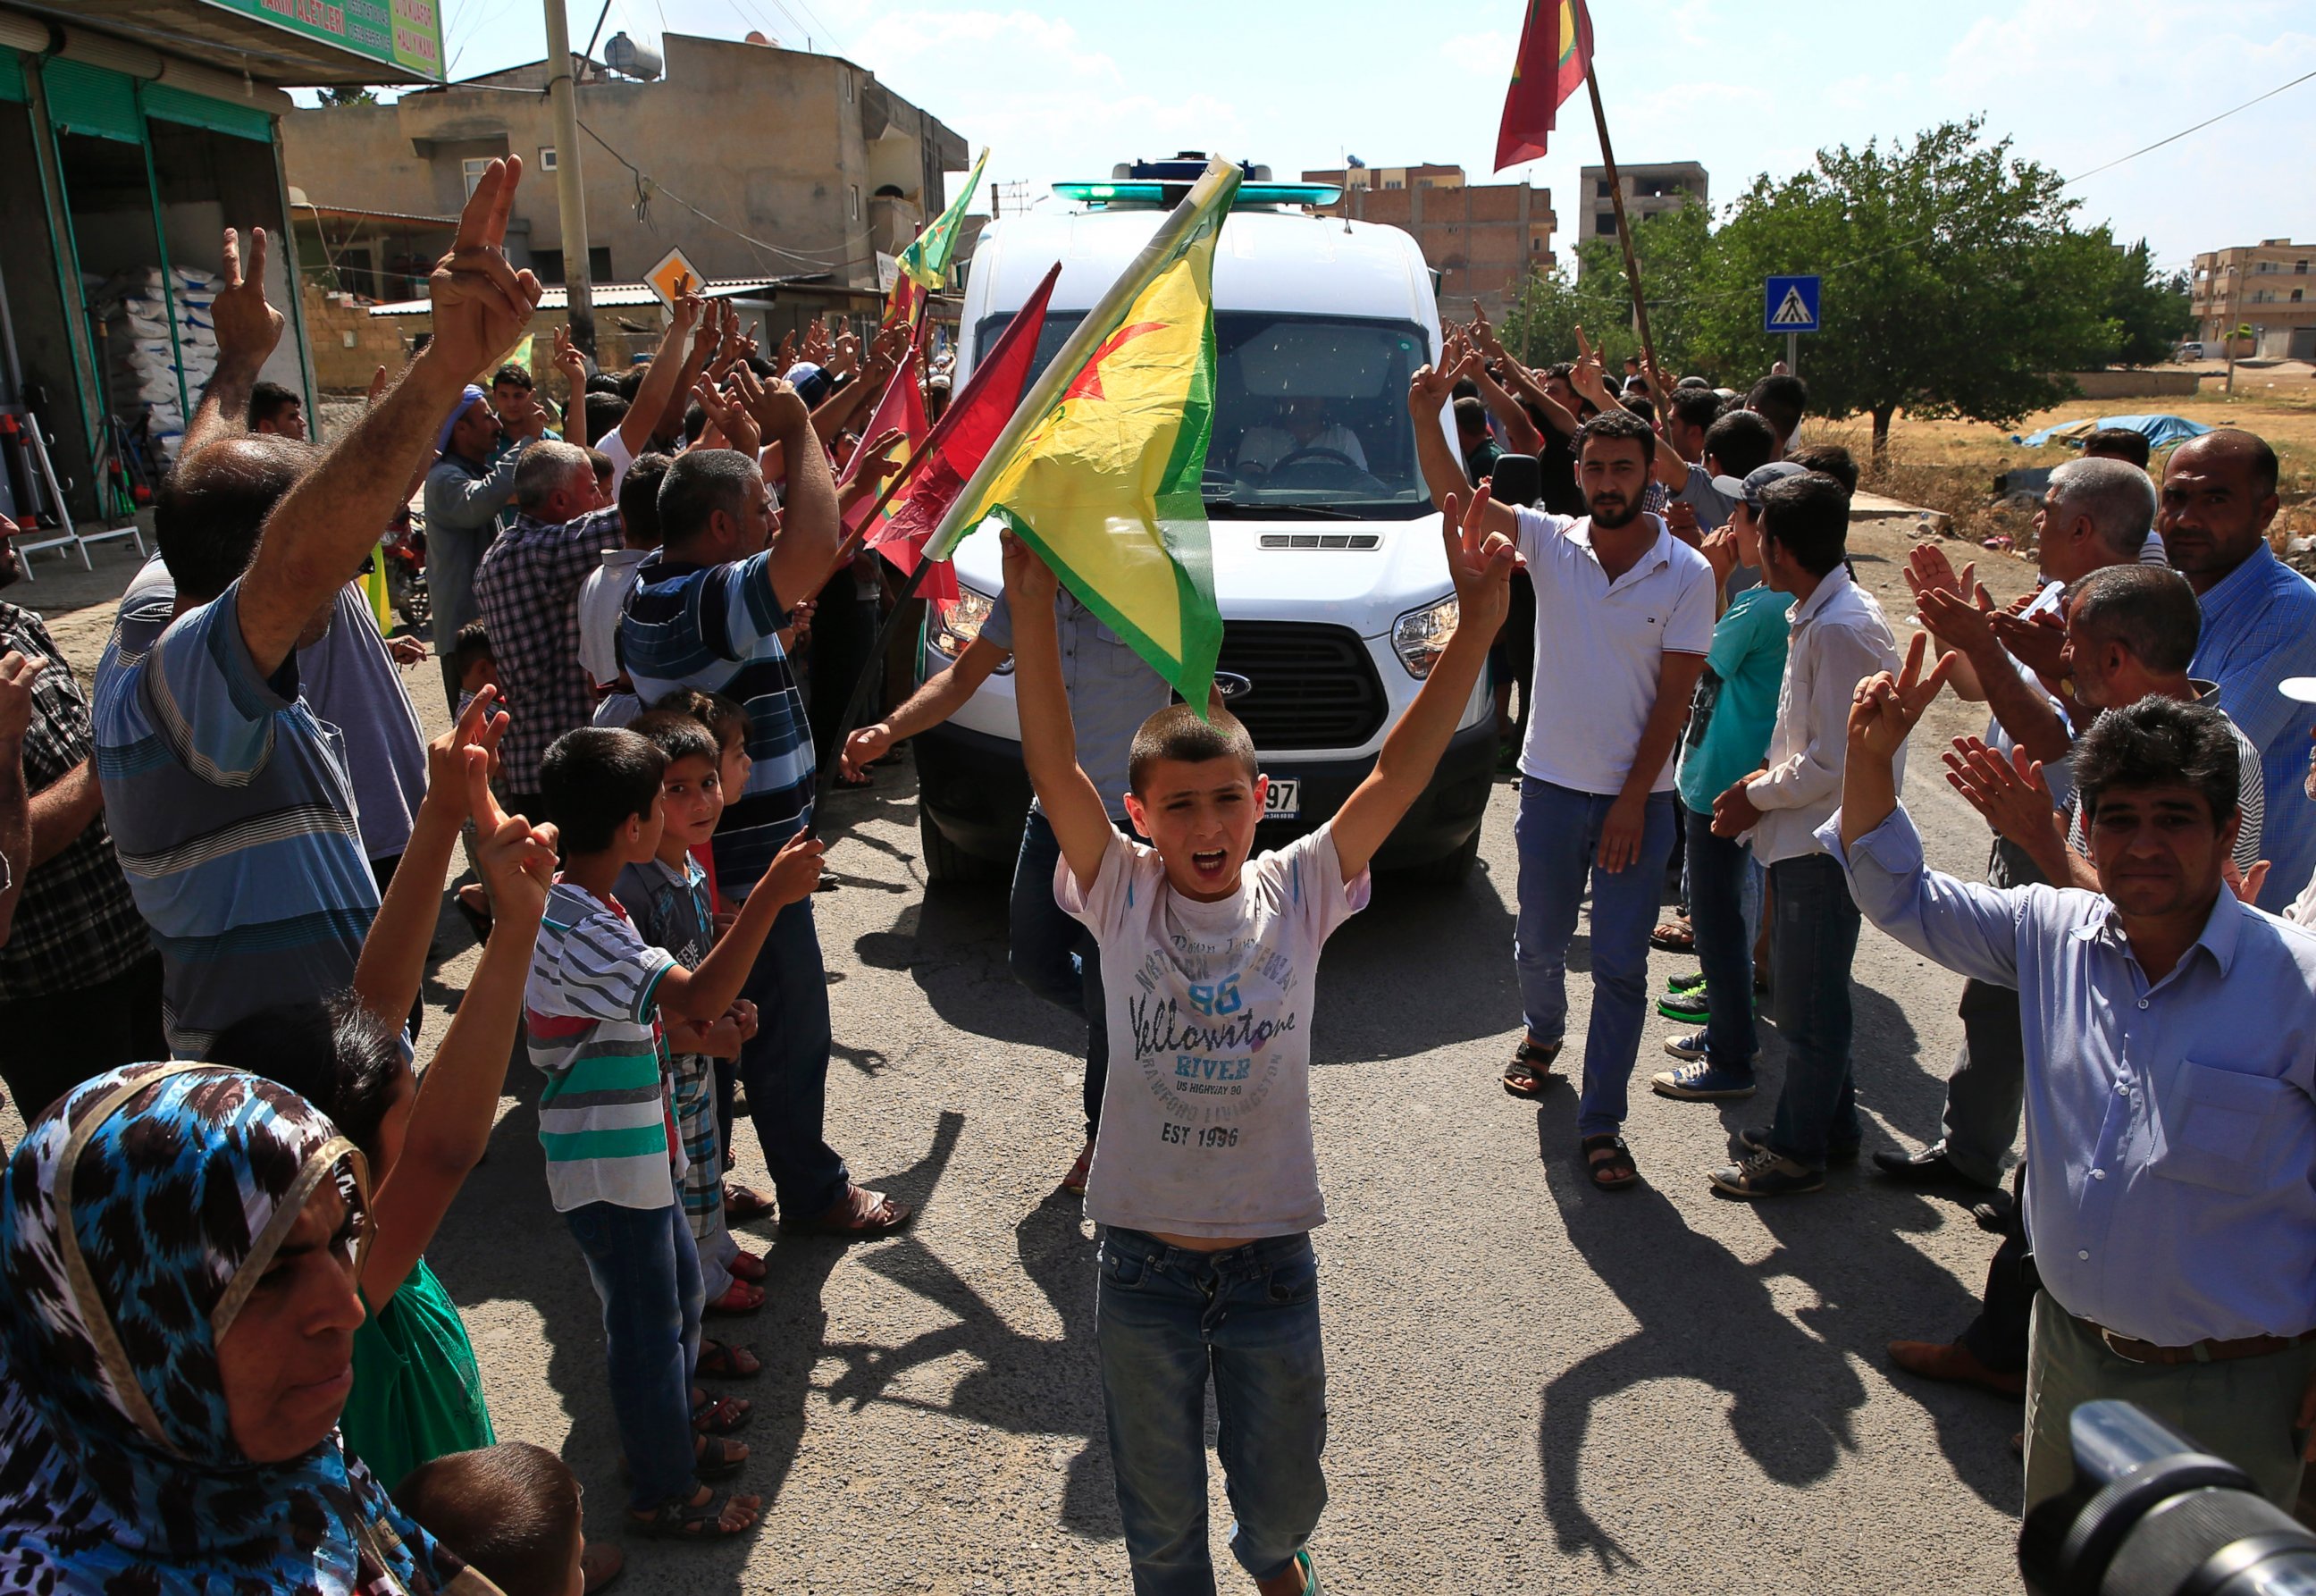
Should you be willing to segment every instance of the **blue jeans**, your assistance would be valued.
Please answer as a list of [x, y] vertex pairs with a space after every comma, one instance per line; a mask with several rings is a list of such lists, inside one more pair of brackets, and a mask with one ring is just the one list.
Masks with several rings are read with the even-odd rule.
[[750, 1111], [784, 1219], [810, 1222], [844, 1197], [851, 1180], [844, 1162], [824, 1140], [827, 1072], [833, 1039], [826, 982], [810, 896], [780, 910], [741, 993], [759, 1008], [759, 1030], [744, 1047], [738, 1072], [747, 1089]]
[[1635, 1062], [1645, 1013], [1648, 939], [1656, 918], [1676, 821], [1672, 792], [1653, 793], [1647, 800], [1641, 857], [1619, 873], [1593, 868], [1599, 835], [1614, 799], [1610, 796], [1589, 794], [1524, 777], [1514, 831], [1519, 859], [1515, 958], [1528, 1033], [1540, 1043], [1563, 1039], [1567, 1015], [1566, 956], [1589, 877], [1592, 890], [1590, 950], [1593, 996], [1584, 1057], [1577, 1128], [1581, 1136], [1615, 1133], [1626, 1116], [1628, 1080]]
[[1758, 913], [1758, 895], [1750, 891], [1754, 869], [1750, 849], [1741, 842], [1714, 834], [1711, 816], [1684, 808], [1690, 913], [1696, 949], [1705, 979], [1708, 1017], [1706, 1031], [1706, 1057], [1712, 1067], [1750, 1080], [1758, 1042], [1753, 1003], [1753, 920]]
[[1822, 1170], [1831, 1148], [1854, 1148], [1863, 1137], [1855, 1101], [1850, 1053], [1853, 1030], [1850, 976], [1862, 920], [1839, 864], [1827, 854], [1815, 853], [1773, 862], [1768, 869], [1775, 911], [1771, 934], [1772, 983], [1778, 1028], [1786, 1043], [1786, 1078], [1768, 1141], [1784, 1157]]
[[621, 1444], [631, 1474], [629, 1506], [642, 1512], [695, 1492], [694, 1440], [690, 1417], [690, 1385], [698, 1355], [704, 1295], [696, 1249], [681, 1208], [672, 1190], [668, 1207], [644, 1210], [601, 1201], [567, 1211], [564, 1217], [583, 1254], [602, 1309], [610, 1392]]
[[1251, 1577], [1263, 1581], [1285, 1572], [1316, 1525], [1327, 1496], [1320, 1461], [1325, 1437], [1325, 1388], [1314, 1253], [1305, 1233], [1269, 1238], [1218, 1253], [1178, 1249], [1144, 1232], [1111, 1227], [1102, 1233], [1097, 1305], [1097, 1337], [1114, 1471], [1136, 1596], [1214, 1596], [1216, 1587], [1208, 1546], [1203, 1391], [1211, 1374], [1216, 1398], [1219, 1452], [1234, 1521], [1229, 1539], [1234, 1555]]
[[1054, 894], [1054, 880], [1060, 856], [1059, 843], [1043, 811], [1033, 807], [1027, 816], [1012, 885], [1009, 917], [1009, 964], [1014, 976], [1042, 997], [1085, 1016], [1088, 1027], [1082, 1104], [1089, 1138], [1097, 1130], [1109, 1065], [1109, 1039], [1098, 945], [1087, 927], [1061, 909]]

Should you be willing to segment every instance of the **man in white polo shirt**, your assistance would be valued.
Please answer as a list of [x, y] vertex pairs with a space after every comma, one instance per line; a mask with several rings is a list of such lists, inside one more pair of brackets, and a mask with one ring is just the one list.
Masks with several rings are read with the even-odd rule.
[[[1526, 1032], [1501, 1079], [1508, 1092], [1534, 1099], [1549, 1087], [1567, 1016], [1565, 953], [1590, 878], [1592, 997], [1577, 1123], [1589, 1179], [1601, 1190], [1631, 1187], [1639, 1174], [1620, 1132], [1646, 1007], [1647, 937], [1656, 917], [1675, 829], [1673, 752], [1715, 622], [1715, 579], [1707, 561], [1640, 508], [1661, 441], [1636, 415], [1616, 409], [1597, 416], [1579, 432], [1578, 477], [1590, 513], [1580, 520], [1490, 503], [1484, 513], [1489, 528], [1516, 538], [1536, 592], [1535, 706], [1522, 751], [1515, 950]], [[1412, 381], [1410, 398], [1424, 477], [1437, 504], [1465, 492], [1465, 478], [1439, 415], [1459, 370], [1423, 369]]]

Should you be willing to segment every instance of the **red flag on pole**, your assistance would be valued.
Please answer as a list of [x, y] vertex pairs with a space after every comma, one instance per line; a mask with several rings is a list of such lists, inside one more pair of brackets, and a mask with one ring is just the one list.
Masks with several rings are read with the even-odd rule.
[[[903, 465], [927, 442], [931, 425], [924, 410], [919, 381], [917, 359], [922, 338], [922, 326], [908, 352], [895, 371], [860, 435], [861, 443], [837, 479], [840, 489], [854, 481], [865, 445], [894, 429], [902, 432], [905, 441], [892, 458]], [[906, 489], [877, 508], [880, 500], [874, 496], [858, 500], [845, 513], [842, 528], [847, 534], [858, 533], [868, 524], [872, 511], [887, 517], [898, 509]]]
[[1582, 0], [1530, 0], [1501, 120], [1495, 169], [1499, 170], [1543, 156], [1560, 107], [1583, 81], [1593, 50], [1592, 29]]
[[[1019, 404], [1030, 374], [1049, 299], [1062, 268], [1056, 262], [958, 393], [912, 464], [912, 474], [885, 522], [867, 540], [904, 574], [913, 571], [928, 539], [989, 451]], [[934, 599], [958, 597], [953, 571], [945, 560], [930, 572], [922, 591]]]

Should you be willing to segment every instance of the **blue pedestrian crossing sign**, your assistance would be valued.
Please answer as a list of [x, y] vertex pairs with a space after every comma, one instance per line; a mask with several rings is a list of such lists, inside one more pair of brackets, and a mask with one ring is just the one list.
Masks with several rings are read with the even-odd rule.
[[1763, 331], [1769, 334], [1814, 333], [1821, 330], [1820, 315], [1821, 278], [1816, 275], [1768, 276], [1765, 285]]

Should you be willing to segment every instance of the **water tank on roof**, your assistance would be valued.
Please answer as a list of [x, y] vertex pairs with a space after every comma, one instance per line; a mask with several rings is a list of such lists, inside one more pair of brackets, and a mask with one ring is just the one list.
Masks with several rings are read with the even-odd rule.
[[604, 65], [611, 70], [641, 80], [655, 80], [660, 76], [664, 67], [663, 58], [657, 52], [633, 41], [622, 30], [605, 42], [603, 52]]

